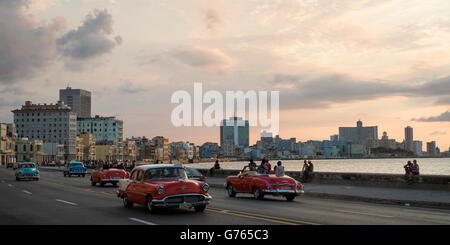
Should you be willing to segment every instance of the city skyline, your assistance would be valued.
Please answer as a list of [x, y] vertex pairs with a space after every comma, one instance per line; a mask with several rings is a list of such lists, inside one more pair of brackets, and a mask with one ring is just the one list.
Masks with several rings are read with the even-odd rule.
[[[414, 138], [426, 142], [435, 141], [442, 150], [450, 148], [450, 110], [450, 62], [446, 58], [450, 52], [449, 3], [445, 1], [430, 5], [424, 2], [396, 1], [353, 1], [325, 4], [300, 1], [258, 1], [240, 2], [210, 1], [167, 3], [132, 1], [123, 2], [106, 0], [69, 2], [56, 0], [1, 2], [1, 23], [16, 23], [12, 26], [1, 24], [0, 29], [5, 34], [1, 38], [0, 57], [5, 61], [0, 68], [0, 122], [12, 122], [11, 108], [17, 108], [27, 100], [53, 104], [58, 98], [57, 91], [68, 86], [92, 91], [92, 115], [117, 116], [124, 121], [124, 137], [163, 135], [172, 141], [185, 140], [199, 144], [208, 141], [219, 142], [218, 128], [173, 127], [170, 123], [170, 112], [174, 106], [170, 104], [170, 95], [177, 89], [192, 91], [193, 82], [204, 82], [204, 90], [280, 90], [280, 138], [296, 137], [300, 142], [310, 139], [323, 140], [336, 133], [338, 127], [352, 126], [359, 118], [367, 125], [377, 125], [379, 132], [387, 131], [390, 137], [402, 142], [406, 126], [414, 127]], [[259, 139], [261, 128], [250, 128], [250, 145]], [[35, 35], [35, 30], [41, 30], [45, 37]], [[36, 57], [35, 62], [29, 62], [29, 56]]]

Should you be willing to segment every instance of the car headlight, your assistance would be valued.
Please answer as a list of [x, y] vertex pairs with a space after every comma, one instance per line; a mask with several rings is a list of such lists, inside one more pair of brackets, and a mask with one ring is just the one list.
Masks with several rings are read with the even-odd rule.
[[209, 189], [209, 185], [205, 183], [203, 186], [203, 188], [202, 188], [204, 192], [207, 192]]
[[159, 186], [161, 187], [158, 187], [157, 192], [160, 196], [161, 195], [165, 192], [164, 191], [163, 187]]

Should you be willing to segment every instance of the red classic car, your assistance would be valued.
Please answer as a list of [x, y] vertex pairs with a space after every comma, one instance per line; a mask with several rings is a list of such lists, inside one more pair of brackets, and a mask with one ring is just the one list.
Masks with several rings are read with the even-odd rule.
[[151, 212], [158, 207], [186, 207], [193, 208], [198, 212], [202, 212], [213, 198], [208, 194], [209, 186], [207, 183], [188, 179], [185, 168], [180, 164], [158, 164], [154, 165], [143, 165], [135, 167], [132, 172], [129, 180], [119, 180], [119, 186], [118, 197], [123, 198], [123, 203], [126, 208], [131, 208], [134, 203], [145, 205], [147, 209]]
[[104, 184], [109, 183], [113, 184], [114, 186], [118, 183], [120, 179], [128, 179], [131, 175], [126, 171], [122, 169], [111, 168], [107, 169], [101, 169], [101, 168], [96, 170], [91, 173], [91, 185], [94, 186], [98, 183], [102, 186], [104, 186]]
[[294, 200], [296, 196], [303, 195], [304, 191], [303, 185], [298, 181], [286, 175], [280, 176], [269, 174], [258, 174], [256, 171], [250, 170], [247, 165], [237, 176], [231, 176], [227, 177], [225, 185], [226, 188], [230, 197], [235, 197], [236, 193], [252, 193], [256, 199], [262, 199], [267, 194], [278, 196], [282, 195], [289, 201]]

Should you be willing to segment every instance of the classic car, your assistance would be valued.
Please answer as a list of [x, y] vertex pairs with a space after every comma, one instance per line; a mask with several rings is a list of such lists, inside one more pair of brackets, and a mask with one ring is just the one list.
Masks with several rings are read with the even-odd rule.
[[7, 162], [7, 168], [13, 168], [14, 164], [14, 163], [9, 162], [8, 164]]
[[194, 180], [203, 181], [201, 182], [206, 182], [206, 176], [204, 176], [201, 172], [194, 168], [186, 168], [187, 175], [189, 179]]
[[70, 162], [66, 164], [63, 171], [64, 177], [68, 176], [71, 177], [71, 175], [76, 175], [80, 176], [85, 177], [86, 172], [86, 168], [84, 166], [82, 162]]
[[17, 164], [18, 168], [15, 173], [16, 180], [19, 181], [23, 179], [26, 179], [39, 180], [40, 176], [39, 172], [36, 167], [36, 165], [32, 162], [23, 162]]
[[143, 165], [137, 166], [132, 170], [130, 179], [119, 180], [119, 184], [118, 197], [123, 198], [123, 203], [126, 208], [131, 208], [134, 203], [146, 206], [147, 210], [151, 212], [156, 208], [161, 207], [184, 207], [193, 208], [198, 212], [203, 212], [206, 207], [210, 202], [212, 198], [208, 193], [209, 187], [208, 183], [188, 179], [185, 168], [180, 164], [155, 164], [153, 165]]
[[116, 186], [120, 179], [128, 179], [130, 176], [128, 172], [122, 169], [112, 168], [107, 169], [99, 168], [98, 168], [91, 173], [91, 185], [94, 186], [98, 183], [102, 186], [107, 183], [110, 183]]
[[264, 195], [268, 194], [276, 196], [284, 196], [289, 201], [294, 200], [296, 196], [303, 195], [304, 191], [303, 185], [298, 181], [286, 175], [279, 176], [271, 174], [259, 174], [255, 171], [245, 166], [241, 172], [236, 176], [230, 176], [226, 178], [225, 187], [230, 197], [235, 197], [237, 193], [252, 193], [255, 199], [263, 199]]

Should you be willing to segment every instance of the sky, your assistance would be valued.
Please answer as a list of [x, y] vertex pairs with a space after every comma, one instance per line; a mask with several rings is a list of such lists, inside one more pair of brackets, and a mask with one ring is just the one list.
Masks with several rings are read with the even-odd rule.
[[[173, 1], [139, 0], [0, 0], [0, 122], [12, 122], [12, 110], [18, 108], [28, 99], [36, 103], [56, 103], [60, 89], [68, 86], [92, 91], [92, 110], [94, 115], [116, 116], [124, 121], [124, 137], [165, 135], [170, 141], [219, 142], [219, 129], [215, 127], [175, 127], [171, 122], [171, 112], [178, 105], [171, 103], [171, 95], [179, 89], [193, 94], [194, 83], [202, 83], [204, 91], [280, 91], [279, 135], [283, 138], [296, 137], [298, 141], [329, 139], [330, 135], [337, 134], [339, 126], [354, 126], [359, 119], [366, 126], [378, 126], [379, 138], [384, 130], [389, 137], [401, 142], [404, 138], [404, 127], [411, 126], [414, 130], [414, 139], [426, 142], [435, 140], [443, 152], [450, 148], [450, 0], [343, 0], [339, 1], [315, 0], [181, 0]], [[250, 129], [250, 144], [259, 139], [262, 126]]]

